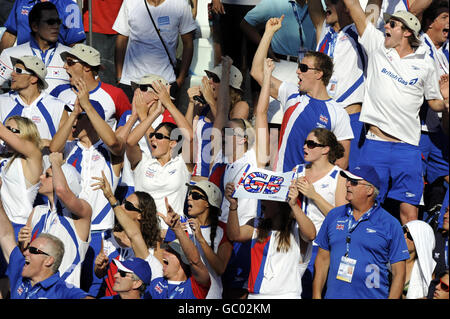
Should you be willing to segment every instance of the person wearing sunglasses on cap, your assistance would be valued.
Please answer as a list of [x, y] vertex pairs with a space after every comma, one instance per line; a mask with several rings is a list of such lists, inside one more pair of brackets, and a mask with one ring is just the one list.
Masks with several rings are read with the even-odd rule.
[[449, 300], [449, 270], [447, 269], [438, 274], [437, 278], [433, 280], [430, 286], [426, 299], [436, 299]]
[[92, 277], [95, 256], [99, 253], [101, 246], [101, 241], [104, 232], [114, 227], [114, 214], [112, 208], [101, 192], [93, 191], [91, 187], [92, 177], [102, 170], [108, 172], [107, 177], [113, 188], [116, 188], [123, 163], [123, 152], [121, 145], [114, 132], [105, 120], [105, 112], [99, 104], [91, 104], [89, 97], [89, 90], [84, 80], [80, 79], [75, 82], [77, 98], [73, 109], [68, 118], [57, 132], [51, 142], [49, 148], [51, 152], [58, 152], [63, 153], [65, 161], [75, 167], [81, 176], [81, 185], [82, 189], [80, 196], [88, 201], [92, 208], [92, 217], [90, 251], [87, 255], [83, 267], [92, 274], [82, 275], [82, 287], [88, 290], [90, 286], [89, 282]]
[[95, 273], [98, 278], [102, 278], [101, 285], [105, 287], [99, 289], [100, 293], [104, 290], [104, 296], [116, 295], [117, 291], [113, 287], [115, 284], [117, 268], [110, 260], [117, 260], [122, 261], [132, 257], [137, 257], [146, 261], [151, 268], [153, 279], [162, 276], [163, 256], [161, 231], [154, 199], [147, 193], [138, 191], [129, 195], [123, 200], [121, 205], [114, 194], [104, 172], [102, 171], [101, 177], [93, 177], [97, 182], [92, 184], [93, 190], [102, 190], [103, 194], [113, 208], [116, 219], [116, 224], [113, 230], [109, 232], [103, 239], [102, 244], [102, 248], [95, 261]]
[[45, 168], [45, 173], [40, 176], [40, 181], [39, 194], [46, 196], [48, 203], [40, 205], [34, 207], [29, 216], [26, 225], [19, 231], [18, 238], [19, 245], [24, 252], [30, 244], [32, 238], [42, 233], [46, 233], [51, 234], [57, 237], [64, 243], [65, 251], [59, 270], [62, 278], [69, 284], [80, 287], [81, 264], [84, 259], [89, 246], [92, 209], [90, 204], [84, 199], [78, 197], [81, 190], [80, 182], [81, 178], [79, 174], [73, 166], [63, 162], [62, 153], [51, 153], [47, 164]]
[[10, 299], [92, 299], [86, 292], [72, 285], [69, 285], [61, 278], [58, 270], [63, 258], [65, 251], [63, 242], [53, 235], [47, 234], [41, 234], [32, 241], [26, 250], [22, 253], [16, 242], [13, 229], [0, 200], [0, 245], [3, 256], [8, 264], [8, 273], [10, 288]]
[[[297, 73], [298, 85], [291, 84], [282, 81], [271, 75], [270, 96], [280, 101], [284, 115], [280, 132], [280, 141], [275, 169], [284, 172], [292, 170], [298, 164], [304, 163], [303, 149], [298, 146], [298, 141], [304, 141], [311, 130], [316, 127], [323, 127], [332, 131], [345, 149], [344, 155], [336, 164], [342, 168], [346, 169], [348, 164], [350, 141], [354, 137], [350, 124], [349, 116], [342, 107], [330, 98], [326, 89], [333, 71], [333, 63], [330, 57], [323, 53], [308, 51], [298, 63]], [[251, 70], [251, 75], [261, 86], [263, 79], [263, 66], [271, 40], [276, 32], [281, 28], [284, 16], [273, 18], [267, 21], [264, 33], [254, 57]]]
[[144, 294], [148, 285], [150, 284], [152, 276], [152, 271], [147, 261], [140, 258], [130, 258], [126, 260], [120, 261], [114, 258], [113, 262], [117, 267], [118, 271], [114, 276], [115, 282], [114, 280], [113, 290], [117, 293], [116, 295], [103, 297], [100, 299], [145, 299]]
[[64, 69], [67, 73], [69, 77], [69, 83], [58, 86], [52, 90], [50, 94], [65, 102], [72, 108], [77, 98], [76, 89], [76, 82], [80, 80], [84, 81], [89, 91], [89, 100], [92, 105], [97, 104], [97, 107], [102, 107], [105, 113], [105, 120], [112, 129], [115, 129], [117, 123], [124, 112], [131, 109], [130, 101], [123, 91], [123, 90], [100, 80], [99, 72], [105, 68], [101, 64], [101, 59], [100, 52], [94, 47], [79, 43], [59, 54], [64, 63]]
[[[323, 222], [315, 241], [319, 247], [315, 261], [315, 274], [313, 282], [313, 299], [341, 299], [397, 299], [401, 297], [405, 282], [406, 262], [409, 258], [408, 248], [405, 241], [401, 225], [397, 219], [381, 207], [378, 196], [381, 182], [376, 170], [371, 166], [358, 166], [351, 171], [341, 171], [340, 174], [347, 179], [346, 186], [348, 204], [337, 207], [329, 211]], [[326, 284], [326, 294], [322, 296]]]
[[233, 246], [226, 236], [226, 225], [218, 220], [221, 213], [222, 193], [218, 187], [212, 182], [202, 180], [193, 184], [189, 184], [189, 191], [187, 199], [187, 213], [189, 217], [188, 222], [194, 234], [196, 241], [196, 245], [205, 264], [211, 276], [211, 286], [205, 299], [222, 299], [222, 289], [223, 291], [221, 276], [225, 270], [232, 253]]
[[403, 289], [402, 298], [407, 299], [419, 299], [427, 296], [428, 291], [434, 272], [436, 262], [433, 258], [433, 251], [435, 247], [435, 239], [433, 230], [429, 224], [420, 220], [413, 220], [402, 226], [410, 257], [406, 262], [406, 267], [405, 284]]
[[43, 141], [43, 146], [48, 146], [50, 141], [68, 117], [67, 111], [64, 109], [65, 103], [48, 94], [45, 90], [48, 86], [46, 79], [47, 69], [45, 65], [39, 57], [28, 53], [28, 55], [10, 58], [13, 68], [11, 75], [11, 91], [0, 95], [0, 103], [2, 106], [0, 109], [0, 121], [4, 122], [9, 116], [18, 115], [26, 117], [35, 123], [39, 131], [40, 136]]
[[[142, 121], [129, 133], [126, 143], [126, 154], [133, 172], [135, 190], [148, 192], [154, 199], [159, 213], [165, 214], [166, 208], [163, 200], [167, 197], [171, 206], [178, 211], [182, 211], [187, 191], [185, 184], [189, 181], [193, 166], [192, 155], [191, 151], [193, 138], [192, 127], [187, 121], [183, 114], [178, 110], [170, 96], [170, 85], [155, 80], [151, 85], [158, 99], [155, 103], [148, 105], [148, 116]], [[170, 121], [162, 122], [153, 129], [152, 124], [162, 113], [165, 109], [170, 113], [171, 117]], [[140, 150], [139, 141], [145, 136], [151, 155], [144, 153]], [[137, 113], [127, 121], [126, 125], [131, 129], [138, 119]], [[166, 224], [161, 224], [163, 230], [167, 229]]]
[[166, 214], [157, 213], [175, 235], [175, 239], [164, 244], [163, 261], [163, 276], [159, 278], [153, 279], [147, 291], [151, 296], [152, 299], [205, 299], [211, 286], [211, 279], [206, 265], [202, 260], [199, 250], [195, 245], [191, 238], [187, 236], [184, 228], [182, 225], [180, 215], [175, 212], [169, 204], [167, 198], [165, 198]]
[[59, 30], [62, 22], [59, 16], [56, 6], [50, 2], [40, 2], [35, 4], [28, 15], [29, 24], [31, 31], [31, 35], [30, 40], [22, 44], [8, 48], [2, 51], [0, 57], [0, 69], [4, 70], [0, 75], [0, 85], [5, 86], [11, 78], [11, 74], [13, 70], [13, 66], [10, 61], [10, 57], [18, 57], [26, 55], [34, 55], [41, 59], [47, 68], [46, 82], [48, 83], [48, 87], [45, 91], [49, 93], [57, 86], [61, 84], [66, 84], [70, 81], [68, 75], [63, 68], [64, 63], [59, 54], [71, 48], [62, 44], [58, 39]]
[[360, 43], [367, 53], [368, 58], [366, 84], [366, 92], [360, 117], [360, 121], [365, 123], [367, 130], [366, 139], [361, 149], [359, 164], [375, 166], [383, 182], [381, 192], [383, 197], [400, 204], [400, 217], [402, 224], [418, 219], [418, 210], [423, 192], [423, 173], [421, 151], [419, 147], [421, 131], [419, 112], [425, 99], [434, 112], [443, 112], [443, 117], [448, 117], [448, 77], [439, 77], [436, 72], [435, 65], [419, 37], [421, 22], [409, 11], [397, 11], [392, 14], [386, 14], [382, 17], [384, 21], [384, 34], [369, 22], [358, 0], [343, 0], [356, 26]]

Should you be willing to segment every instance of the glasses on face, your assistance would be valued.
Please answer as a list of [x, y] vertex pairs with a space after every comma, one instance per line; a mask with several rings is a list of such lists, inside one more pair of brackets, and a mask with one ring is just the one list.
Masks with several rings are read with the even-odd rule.
[[38, 255], [41, 254], [45, 255], [50, 256], [49, 254], [35, 247], [31, 246], [30, 246], [26, 249], [28, 250], [30, 254]]
[[129, 273], [122, 270], [118, 270], [119, 275], [123, 278], [127, 277], [127, 273], [128, 275]]
[[15, 133], [20, 134], [20, 130], [15, 128], [13, 128], [9, 126], [5, 126], [7, 129], [13, 133]]
[[373, 186], [367, 183], [364, 183], [358, 180], [351, 179], [347, 178], [347, 183], [348, 181], [351, 185], [351, 186], [355, 187], [359, 184], [369, 186]]
[[33, 73], [26, 71], [26, 70], [19, 67], [16, 67], [16, 65], [13, 69], [15, 73], [19, 74], [23, 75], [21, 74], [25, 74], [29, 75], [33, 74]]
[[62, 24], [62, 20], [58, 18], [49, 18], [49, 19], [42, 21], [45, 23], [49, 25], [56, 25], [54, 24], [60, 25]]
[[442, 290], [448, 293], [449, 291], [449, 285], [443, 282], [441, 278], [440, 280], [440, 285]]
[[76, 63], [80, 63], [80, 60], [75, 59], [71, 59], [67, 58], [65, 62], [66, 62], [68, 66], [72, 66], [76, 64]]
[[199, 200], [201, 199], [206, 201], [206, 197], [201, 194], [202, 193], [196, 192], [192, 192], [192, 190], [189, 194], [192, 198], [194, 200]]
[[132, 203], [125, 199], [123, 202], [125, 209], [129, 211], [135, 211], [140, 213], [143, 211], [139, 209], [132, 204]]
[[403, 233], [406, 234], [406, 238], [407, 238], [412, 241], [414, 241], [412, 236], [407, 227], [406, 226], [406, 225], [402, 227], [403, 229]]
[[316, 141], [310, 140], [305, 140], [304, 145], [305, 145], [310, 149], [314, 149], [316, 147], [325, 147], [326, 145], [321, 144], [314, 142]]
[[392, 30], [394, 28], [397, 26], [397, 21], [390, 19], [392, 20], [390, 20], [387, 22]]
[[314, 68], [310, 67], [307, 65], [303, 63], [298, 62], [298, 67], [302, 73], [304, 73], [308, 71], [309, 70], [319, 70], [318, 68]]
[[163, 135], [165, 134], [159, 133], [157, 133], [153, 132], [149, 134], [149, 137], [150, 139], [154, 137], [159, 140], [166, 139], [170, 140], [170, 137]]
[[153, 91], [155, 91], [152, 85], [150, 84], [141, 84], [140, 86], [139, 84], [139, 89], [143, 92], [148, 92], [146, 91], [150, 88]]
[[213, 82], [217, 84], [218, 83], [220, 83], [220, 79], [216, 74], [212, 74], [212, 73], [208, 75], [208, 78], [212, 80]]

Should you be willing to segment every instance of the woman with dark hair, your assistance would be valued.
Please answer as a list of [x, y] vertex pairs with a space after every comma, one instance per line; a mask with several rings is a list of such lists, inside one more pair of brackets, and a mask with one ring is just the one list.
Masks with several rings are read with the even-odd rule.
[[246, 242], [251, 240], [251, 269], [248, 279], [249, 299], [263, 298], [268, 299], [301, 299], [301, 275], [298, 268], [299, 263], [303, 262], [304, 251], [300, 240], [307, 242], [314, 240], [316, 233], [314, 225], [297, 204], [298, 191], [295, 182], [291, 184], [289, 191], [289, 203], [261, 200], [262, 217], [250, 220], [244, 225], [240, 227], [237, 212], [238, 200], [232, 197], [235, 187], [233, 183], [226, 184], [225, 195], [230, 204], [227, 227], [227, 234], [231, 241]]
[[211, 286], [205, 299], [222, 299], [222, 288], [221, 276], [224, 272], [231, 256], [233, 247], [226, 235], [226, 225], [218, 220], [221, 213], [222, 193], [216, 185], [208, 181], [202, 180], [190, 186], [187, 201], [187, 212], [189, 216], [188, 222], [195, 235], [196, 243], [203, 261], [207, 267], [211, 278]]
[[[135, 191], [143, 191], [148, 193], [153, 197], [158, 213], [166, 214], [165, 197], [176, 212], [183, 212], [187, 189], [186, 185], [189, 181], [192, 170], [192, 154], [191, 150], [193, 138], [192, 127], [173, 103], [169, 94], [170, 86], [155, 80], [150, 86], [159, 100], [148, 108], [148, 116], [130, 132], [126, 142], [126, 153], [134, 177]], [[171, 115], [173, 122], [163, 122], [153, 129], [152, 124], [163, 112], [165, 108]], [[137, 143], [146, 135], [151, 154], [143, 153]], [[168, 226], [164, 223], [160, 223], [164, 234]], [[179, 152], [182, 145], [182, 153]], [[135, 123], [126, 122], [130, 125]]]
[[[347, 203], [345, 198], [346, 194], [345, 180], [339, 173], [341, 169], [335, 164], [336, 160], [343, 157], [344, 153], [344, 148], [337, 140], [333, 132], [323, 128], [314, 128], [308, 135], [303, 145], [304, 159], [309, 164], [301, 164], [296, 166], [297, 174], [297, 179], [296, 184], [301, 195], [301, 208], [313, 222], [318, 233], [325, 218], [329, 211], [335, 207], [343, 205]], [[314, 261], [319, 247], [313, 242], [309, 248], [305, 262], [300, 269], [304, 274], [302, 282], [303, 286], [302, 298], [308, 298], [312, 297], [312, 280], [314, 268]]]
[[[106, 235], [103, 241], [103, 248], [95, 260], [95, 273], [97, 277], [101, 278], [105, 277], [103, 284], [105, 290], [104, 295], [108, 296], [117, 294], [113, 291], [114, 279], [114, 275], [117, 271], [115, 264], [110, 262], [111, 259], [117, 259], [121, 261], [134, 257], [142, 258], [148, 262], [152, 271], [152, 278], [160, 277], [162, 274], [162, 250], [160, 247], [162, 241], [155, 203], [152, 197], [148, 193], [137, 191], [130, 195], [119, 205], [103, 172], [101, 177], [92, 177], [99, 182], [93, 184], [94, 189], [101, 189], [105, 197], [110, 203], [113, 208], [117, 222], [113, 230]], [[96, 297], [101, 297], [104, 292], [100, 292], [101, 295]]]

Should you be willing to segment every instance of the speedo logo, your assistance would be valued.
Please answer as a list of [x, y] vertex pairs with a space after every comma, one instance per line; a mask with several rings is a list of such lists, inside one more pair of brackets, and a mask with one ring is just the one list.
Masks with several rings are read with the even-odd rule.
[[401, 84], [406, 85], [404, 86], [410, 85], [414, 85], [418, 82], [418, 78], [415, 78], [409, 81], [406, 80], [394, 73], [383, 68], [381, 71], [384, 75], [385, 74]]

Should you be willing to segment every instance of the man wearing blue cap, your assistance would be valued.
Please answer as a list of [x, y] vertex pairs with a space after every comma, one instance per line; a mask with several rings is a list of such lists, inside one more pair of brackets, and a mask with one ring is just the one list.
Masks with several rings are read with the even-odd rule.
[[131, 258], [121, 262], [121, 261], [114, 259], [113, 260], [118, 269], [117, 273], [115, 275], [115, 280], [113, 290], [118, 293], [117, 295], [105, 297], [101, 299], [142, 299], [146, 288], [150, 284], [152, 273], [148, 262], [140, 258]]
[[[328, 213], [315, 240], [320, 247], [315, 262], [315, 275], [313, 283], [313, 298], [318, 299], [322, 298], [322, 292], [326, 282], [326, 293], [324, 297], [328, 299], [391, 299], [400, 298], [405, 280], [405, 260], [410, 257], [399, 221], [381, 207], [377, 198], [381, 181], [374, 168], [370, 166], [357, 166], [350, 172], [341, 170], [341, 175], [346, 178], [347, 193], [346, 198], [349, 204], [335, 208]], [[388, 279], [390, 271], [393, 279]]]

